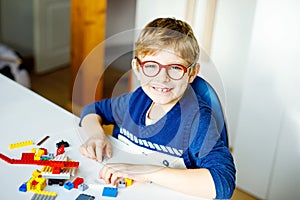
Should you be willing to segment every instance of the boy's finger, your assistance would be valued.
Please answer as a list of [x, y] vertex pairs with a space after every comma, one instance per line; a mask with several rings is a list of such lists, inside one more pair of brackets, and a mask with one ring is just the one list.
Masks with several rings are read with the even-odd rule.
[[111, 145], [108, 144], [105, 149], [105, 155], [109, 158], [113, 157], [112, 156], [112, 152]]
[[89, 146], [88, 145], [87, 150], [88, 156], [92, 158], [92, 159], [96, 159], [95, 151], [93, 147]]
[[96, 152], [96, 158], [98, 162], [102, 162], [103, 157], [102, 154], [102, 148], [101, 148], [98, 146], [97, 145], [95, 150]]
[[85, 146], [80, 146], [79, 150], [82, 155], [88, 157], [89, 156]]

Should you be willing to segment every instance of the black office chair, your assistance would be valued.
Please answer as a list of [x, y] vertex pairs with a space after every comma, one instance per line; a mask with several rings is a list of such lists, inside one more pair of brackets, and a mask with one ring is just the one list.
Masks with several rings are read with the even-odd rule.
[[194, 90], [196, 94], [200, 95], [203, 101], [205, 102], [211, 107], [213, 115], [216, 120], [218, 131], [219, 129], [221, 139], [227, 147], [229, 146], [228, 142], [228, 138], [226, 124], [221, 104], [216, 92], [209, 83], [202, 78], [200, 77], [196, 77], [194, 81], [190, 84]]

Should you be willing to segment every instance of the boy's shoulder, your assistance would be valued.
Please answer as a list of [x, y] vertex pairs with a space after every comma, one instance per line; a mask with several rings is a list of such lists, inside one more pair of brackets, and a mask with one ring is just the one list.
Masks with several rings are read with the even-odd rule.
[[203, 102], [209, 106], [213, 106], [217, 104], [219, 108], [220, 104], [219, 98], [216, 92], [212, 86], [204, 79], [201, 77], [197, 76], [191, 84], [191, 86], [197, 97], [198, 97], [199, 101]]

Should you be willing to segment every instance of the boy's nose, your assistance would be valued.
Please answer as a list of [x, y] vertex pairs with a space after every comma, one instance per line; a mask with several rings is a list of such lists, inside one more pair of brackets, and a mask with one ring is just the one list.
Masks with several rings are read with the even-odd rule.
[[169, 81], [170, 79], [165, 68], [162, 68], [158, 75], [156, 76], [158, 80], [164, 82], [165, 81]]

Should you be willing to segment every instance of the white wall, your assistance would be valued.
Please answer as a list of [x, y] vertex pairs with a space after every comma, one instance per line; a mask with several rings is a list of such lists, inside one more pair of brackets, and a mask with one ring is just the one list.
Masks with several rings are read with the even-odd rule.
[[300, 70], [299, 65], [300, 41], [299, 37], [300, 33], [299, 15], [300, 2], [296, 0], [288, 0], [284, 1], [276, 0], [258, 0], [255, 15], [249, 54], [249, 58], [247, 62], [247, 69], [244, 74], [245, 84], [242, 88], [243, 92], [239, 117], [236, 129], [237, 133], [234, 146], [234, 154], [236, 159], [237, 173], [237, 183], [239, 187], [263, 199], [298, 199], [300, 195], [299, 187], [300, 177], [299, 168], [300, 170], [300, 141], [299, 130], [300, 124], [299, 89], [297, 88], [300, 84]]
[[1, 0], [1, 18], [0, 16], [1, 24], [1, 41], [5, 44], [11, 47], [16, 50], [24, 56], [33, 55], [33, 0], [26, 0], [22, 1], [18, 0]]
[[223, 105], [225, 109], [227, 118], [227, 124], [229, 132], [229, 142], [232, 146], [237, 133], [236, 128], [239, 115], [239, 109], [241, 101], [242, 90], [247, 64], [246, 66], [251, 36], [256, 1], [250, 0], [227, 0], [225, 1], [217, 1], [217, 6], [216, 10], [215, 23], [213, 35], [211, 54], [211, 58], [220, 75], [220, 77], [223, 82], [223, 86], [225, 91], [225, 95]]
[[[135, 24], [137, 29], [141, 29], [149, 22], [159, 17], [174, 17], [178, 19], [183, 20], [189, 23], [192, 27], [198, 42], [200, 42], [202, 37], [203, 31], [206, 3], [207, 0], [202, 0], [190, 1], [193, 5], [195, 11], [187, 10], [188, 0], [184, 1], [180, 0], [137, 0], [136, 11], [136, 20]], [[188, 14], [187, 12], [192, 12], [193, 19], [186, 19]]]
[[161, 17], [175, 17], [179, 19], [184, 19], [185, 15], [186, 1], [178, 0], [137, 0], [136, 15], [136, 28], [141, 29], [149, 22], [156, 18]]

